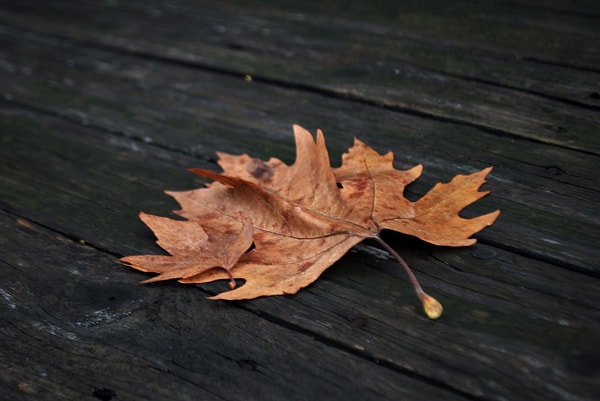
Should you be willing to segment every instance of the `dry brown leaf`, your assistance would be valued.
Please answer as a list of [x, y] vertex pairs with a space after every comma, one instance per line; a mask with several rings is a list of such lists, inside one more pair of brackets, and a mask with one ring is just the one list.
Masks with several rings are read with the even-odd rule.
[[438, 318], [443, 310], [437, 301], [423, 292], [411, 271], [398, 254], [380, 239], [380, 230], [387, 229], [413, 235], [436, 245], [461, 246], [473, 244], [476, 240], [469, 237], [496, 221], [499, 211], [470, 219], [459, 217], [459, 211], [488, 193], [478, 191], [491, 167], [468, 176], [458, 175], [450, 183], [437, 185], [417, 202], [411, 202], [403, 196], [404, 187], [421, 176], [421, 164], [405, 171], [394, 169], [392, 152], [381, 155], [358, 140], [343, 157], [341, 167], [332, 170], [322, 131], [317, 131], [316, 141], [309, 132], [294, 125], [297, 153], [295, 164], [289, 166], [274, 157], [266, 162], [244, 155], [235, 156], [219, 152], [219, 163], [223, 170], [221, 174], [202, 169], [190, 169], [197, 174], [215, 181], [204, 188], [181, 192], [166, 192], [179, 202], [182, 209], [176, 212], [187, 220], [182, 221], [141, 214], [141, 218], [156, 234], [159, 245], [173, 256], [144, 255], [121, 258], [122, 262], [138, 270], [161, 273], [145, 282], [176, 278], [185, 283], [204, 283], [216, 280], [238, 278], [247, 281], [244, 285], [217, 295], [211, 299], [239, 300], [271, 295], [292, 294], [311, 283], [352, 247], [367, 238], [375, 239], [396, 257], [408, 273], [429, 317]]

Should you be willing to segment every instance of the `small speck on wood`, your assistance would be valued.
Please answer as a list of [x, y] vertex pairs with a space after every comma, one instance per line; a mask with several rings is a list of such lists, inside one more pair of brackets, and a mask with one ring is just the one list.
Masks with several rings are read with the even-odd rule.
[[549, 166], [545, 168], [546, 174], [550, 175], [551, 176], [556, 176], [561, 175], [565, 173], [565, 171], [559, 167], [555, 166]]
[[361, 328], [367, 325], [367, 318], [362, 316], [356, 316], [349, 321], [350, 326], [351, 326], [355, 328]]
[[106, 388], [94, 388], [92, 392], [93, 397], [94, 397], [102, 401], [109, 401], [116, 397], [118, 395], [113, 390]]
[[257, 371], [258, 369], [258, 364], [255, 362], [251, 360], [246, 359], [242, 359], [237, 361], [236, 360], [237, 365], [244, 370], [251, 371]]
[[496, 256], [496, 252], [493, 249], [485, 247], [477, 246], [471, 251], [471, 255], [475, 258], [481, 260], [486, 260], [494, 258]]

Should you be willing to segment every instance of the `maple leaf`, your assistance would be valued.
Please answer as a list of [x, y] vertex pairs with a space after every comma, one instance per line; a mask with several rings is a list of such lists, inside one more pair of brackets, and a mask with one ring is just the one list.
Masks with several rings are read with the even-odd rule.
[[[492, 224], [499, 215], [498, 211], [467, 220], [459, 216], [460, 210], [489, 193], [479, 189], [492, 167], [470, 175], [459, 175], [446, 184], [439, 183], [420, 199], [413, 203], [403, 196], [404, 188], [422, 174], [421, 164], [404, 171], [394, 169], [392, 152], [381, 155], [358, 140], [342, 158], [341, 168], [331, 168], [323, 134], [318, 129], [316, 138], [299, 126], [294, 126], [297, 155], [295, 163], [289, 166], [275, 158], [265, 161], [245, 155], [218, 154], [223, 173], [202, 169], [189, 169], [194, 173], [214, 181], [203, 188], [179, 192], [166, 192], [177, 200], [182, 208], [175, 212], [187, 220], [174, 220], [142, 213], [140, 217], [158, 237], [157, 243], [171, 255], [144, 255], [124, 257], [121, 261], [131, 267], [142, 271], [161, 273], [145, 282], [177, 278], [181, 283], [204, 283], [229, 278], [231, 290], [217, 295], [210, 299], [240, 300], [272, 295], [292, 294], [313, 282], [330, 266], [355, 245], [366, 239], [374, 239], [397, 259], [406, 271], [429, 318], [438, 318], [442, 312], [441, 304], [422, 290], [415, 276], [399, 254], [380, 238], [381, 230], [388, 229], [415, 236], [436, 245], [453, 246], [466, 246], [474, 243], [473, 234]], [[235, 279], [245, 279], [245, 284], [235, 289]]]

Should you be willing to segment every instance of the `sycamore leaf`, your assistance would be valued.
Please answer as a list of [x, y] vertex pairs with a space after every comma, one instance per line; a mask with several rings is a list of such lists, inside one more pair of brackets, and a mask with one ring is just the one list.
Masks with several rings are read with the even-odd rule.
[[121, 258], [122, 262], [138, 270], [161, 273], [145, 282], [176, 278], [183, 283], [204, 283], [222, 279], [245, 279], [245, 284], [226, 292], [216, 295], [211, 299], [240, 300], [272, 295], [292, 294], [313, 282], [352, 247], [367, 238], [374, 239], [395, 256], [407, 272], [429, 317], [436, 318], [442, 314], [441, 304], [423, 292], [412, 272], [399, 255], [380, 238], [380, 230], [387, 229], [412, 235], [437, 245], [464, 246], [476, 242], [471, 236], [494, 222], [500, 211], [469, 219], [458, 216], [462, 209], [488, 193], [478, 191], [491, 167], [468, 176], [458, 175], [450, 183], [437, 185], [417, 202], [411, 202], [403, 196], [404, 188], [421, 175], [422, 165], [403, 171], [394, 169], [392, 152], [381, 155], [358, 140], [343, 157], [341, 167], [332, 170], [322, 131], [317, 131], [316, 141], [309, 132], [294, 125], [297, 153], [296, 162], [290, 166], [273, 157], [267, 162], [244, 155], [218, 154], [223, 173], [200, 169], [190, 169], [196, 174], [214, 180], [208, 187], [182, 192], [166, 192], [179, 202], [182, 209], [176, 212], [187, 220], [172, 220], [142, 213], [140, 217], [156, 233], [158, 244], [172, 256], [143, 255]]

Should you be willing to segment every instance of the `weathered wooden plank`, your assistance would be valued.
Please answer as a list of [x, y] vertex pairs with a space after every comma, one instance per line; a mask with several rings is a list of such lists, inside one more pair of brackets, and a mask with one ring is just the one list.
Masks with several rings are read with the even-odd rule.
[[[596, 273], [598, 268], [593, 261], [598, 247], [598, 216], [596, 212], [599, 186], [596, 177], [597, 157], [540, 143], [523, 144], [511, 138], [480, 130], [426, 119], [306, 93], [299, 97], [295, 91], [200, 71], [196, 69], [131, 57], [114, 58], [112, 54], [33, 36], [22, 38], [8, 35], [0, 37], [8, 55], [4, 73], [5, 89], [14, 103], [26, 105], [107, 131], [133, 137], [204, 158], [213, 158], [213, 150], [226, 150], [232, 153], [248, 152], [264, 159], [276, 155], [289, 162], [293, 160], [293, 144], [289, 139], [291, 123], [298, 122], [312, 129], [320, 126], [325, 129], [334, 162], [351, 143], [354, 134], [381, 151], [392, 150], [397, 156], [399, 166], [405, 168], [421, 162], [426, 166], [424, 176], [411, 190], [423, 194], [435, 181], [447, 181], [456, 173], [466, 173], [490, 165], [496, 166], [489, 186], [495, 196], [487, 201], [505, 211], [494, 227], [497, 244], [558, 262], [565, 266]], [[21, 73], [27, 65], [36, 73]], [[480, 238], [489, 241], [484, 232]], [[44, 59], [43, 65], [35, 63]]]
[[[519, 120], [523, 117], [513, 109], [552, 115], [564, 103], [573, 107], [562, 111], [568, 121], [596, 108], [594, 97], [577, 99], [598, 76], [595, 68], [585, 64], [597, 53], [592, 45], [570, 64], [557, 49], [578, 38], [573, 50], [590, 39], [590, 13], [549, 1], [539, 20], [532, 18], [537, 6], [513, 20], [516, 5], [474, 4], [465, 20], [455, 18], [463, 3], [438, 11], [426, 4], [399, 16], [366, 23], [344, 8], [338, 18], [280, 8], [192, 7], [186, 2], [98, 6], [92, 3], [21, 3], [19, 11], [8, 2], [0, 6], [11, 23], [28, 29], [4, 28], [0, 34], [0, 78], [4, 100], [0, 104], [0, 209], [0, 242], [1, 336], [16, 347], [0, 349], [1, 398], [27, 399], [83, 398], [272, 399], [472, 399], [593, 400], [597, 392], [600, 322], [598, 279], [597, 157], [592, 140], [569, 145], [570, 125], [553, 126], [560, 140], [539, 129], [537, 142], [524, 141], [512, 126], [494, 131], [478, 129], [486, 125], [468, 116], [457, 124], [414, 114], [414, 108], [392, 103], [386, 111], [380, 93], [361, 102], [342, 101], [321, 82], [329, 78], [334, 88], [345, 82], [360, 93], [387, 82], [386, 67], [364, 61], [365, 54], [403, 64], [403, 72], [427, 76], [408, 88], [418, 95], [436, 93], [440, 110], [451, 109], [453, 94], [427, 80], [450, 77], [463, 96], [490, 96], [486, 104]], [[169, 283], [142, 287], [135, 282], [145, 276], [113, 263], [118, 255], [158, 251], [150, 232], [135, 217], [139, 209], [164, 215], [177, 206], [160, 192], [164, 189], [185, 189], [202, 184], [183, 170], [190, 165], [215, 169], [213, 151], [247, 152], [263, 158], [276, 155], [291, 163], [294, 154], [289, 125], [294, 122], [325, 129], [334, 163], [356, 135], [381, 151], [394, 150], [399, 168], [423, 162], [426, 167], [424, 178], [409, 189], [411, 198], [423, 193], [435, 182], [491, 164], [496, 166], [488, 187], [494, 193], [471, 212], [503, 209], [500, 221], [481, 235], [478, 246], [459, 250], [438, 249], [396, 234], [386, 238], [415, 268], [424, 286], [447, 306], [444, 318], [434, 323], [423, 318], [409, 287], [387, 255], [366, 243], [331, 268], [318, 282], [293, 297], [277, 297], [237, 303], [208, 302], [202, 297], [224, 287], [222, 283], [197, 289]], [[544, 30], [538, 37], [556, 41], [554, 49], [539, 42], [510, 45], [511, 37], [537, 28]], [[299, 69], [285, 66], [297, 52], [287, 38], [306, 40]], [[253, 64], [265, 69], [264, 82], [245, 82], [241, 76]], [[483, 20], [506, 29], [469, 38]], [[405, 46], [407, 57], [384, 55], [395, 40]], [[597, 118], [592, 116], [579, 132], [593, 132]], [[78, 40], [32, 34], [32, 30], [70, 36]], [[538, 111], [526, 103], [548, 98]], [[395, 17], [408, 22], [404, 31], [397, 31]], [[573, 73], [573, 87], [558, 82]], [[315, 85], [304, 78], [323, 72]], [[436, 31], [427, 30], [442, 21], [448, 25]], [[470, 103], [471, 112], [484, 117], [483, 113]], [[572, 8], [563, 22], [556, 17]], [[172, 60], [190, 60], [188, 67]], [[487, 65], [478, 70], [475, 60]]]
[[[110, 6], [55, 2], [42, 8], [20, 4], [18, 14], [8, 12], [2, 20], [9, 23], [86, 40], [113, 47], [197, 64], [288, 85], [299, 85], [377, 104], [487, 128], [501, 132], [597, 153], [600, 147], [596, 137], [588, 134], [598, 126], [597, 110], [600, 105], [597, 88], [600, 78], [595, 67], [600, 56], [595, 46], [597, 35], [593, 18], [547, 11], [543, 13], [504, 4], [470, 3], [455, 5], [448, 10], [436, 4], [426, 7], [391, 10], [377, 5], [360, 11], [332, 4], [319, 15], [291, 12], [285, 4], [260, 7], [250, 4], [200, 6], [183, 1], [177, 4], [140, 4], [130, 3]], [[79, 25], [62, 23], [71, 16], [86, 22]], [[572, 60], [582, 61], [589, 60], [583, 68], [571, 67]], [[333, 18], [334, 10], [348, 19]], [[137, 15], [136, 24], [130, 24], [131, 15]], [[565, 27], [577, 26], [578, 30], [565, 31]]]
[[[0, 396], [4, 399], [92, 399], [263, 400], [349, 399], [358, 400], [441, 398], [455, 400], [469, 399], [449, 389], [427, 383], [423, 380], [327, 345], [308, 335], [273, 323], [231, 303], [208, 302], [193, 288], [173, 285], [146, 287], [132, 284], [138, 274], [115, 266], [113, 256], [6, 213], [0, 212], [2, 258], [0, 276], [2, 342], [11, 346], [1, 348]], [[23, 246], [33, 241], [35, 247]]]
[[[139, 321], [126, 333], [147, 333], [149, 344], [143, 347], [133, 338], [119, 349], [131, 347], [134, 358], [148, 359], [167, 339], [183, 337], [180, 343], [157, 359], [171, 369], [196, 372], [202, 358], [207, 351], [186, 348], [199, 324], [214, 310], [214, 324], [229, 332], [234, 331], [239, 307], [277, 325], [300, 331], [338, 350], [375, 362], [394, 372], [408, 372], [451, 392], [486, 399], [502, 399], [517, 394], [528, 399], [562, 399], [566, 392], [574, 399], [592, 399], [596, 370], [582, 366], [598, 356], [597, 336], [600, 331], [596, 282], [583, 275], [491, 247], [444, 251], [393, 238], [389, 239], [417, 269], [425, 287], [447, 304], [446, 318], [434, 324], [424, 318], [415, 306], [409, 285], [388, 273], [393, 269], [388, 260], [364, 255], [373, 249], [365, 248], [337, 265], [317, 283], [293, 297], [276, 297], [227, 306], [203, 300], [192, 288], [170, 284], [142, 288], [135, 283], [141, 275], [113, 264], [113, 256], [103, 256], [99, 267], [96, 253], [84, 264], [94, 280], [120, 280], [116, 291], [130, 291], [152, 297], [139, 311]], [[163, 171], [174, 186], [189, 182], [184, 172], [176, 174], [177, 163], [187, 163], [182, 153], [126, 139], [77, 125], [18, 112], [12, 129], [5, 124], [3, 131], [16, 133], [2, 153], [2, 199], [6, 207], [31, 217], [74, 239], [69, 246], [76, 248], [79, 237], [111, 254], [153, 251], [151, 234], [139, 223], [132, 225], [133, 216], [138, 209], [156, 212], [173, 206], [163, 198], [147, 196], [153, 190], [160, 196], [156, 177], [136, 176], [146, 171]], [[41, 260], [55, 269], [47, 273], [53, 280], [29, 274], [42, 282], [48, 298], [64, 299], [70, 287], [86, 282], [85, 275], [77, 276], [72, 269], [80, 264], [80, 253], [57, 250], [37, 239], [26, 237], [47, 252]], [[268, 367], [271, 347], [263, 354], [253, 348], [252, 355], [239, 359]], [[264, 328], [279, 339], [278, 346], [289, 343], [277, 329]], [[20, 131], [33, 116], [39, 130]], [[188, 353], [170, 364], [164, 361], [181, 349]], [[64, 329], [65, 324], [50, 320], [44, 326]], [[231, 359], [243, 348], [240, 342], [236, 349], [225, 355]], [[184, 329], [178, 319], [187, 320], [192, 313], [192, 323]], [[148, 328], [148, 319], [155, 319], [160, 323], [152, 330]], [[121, 390], [125, 383], [100, 385]], [[114, 341], [123, 341], [123, 331], [114, 334]], [[90, 293], [90, 288], [80, 288], [81, 298]], [[67, 254], [64, 258], [50, 263], [56, 254]], [[16, 249], [6, 254], [25, 258]], [[90, 183], [76, 186], [85, 177], [90, 177]], [[263, 333], [250, 331], [248, 339]], [[297, 351], [296, 345], [287, 348], [291, 353]], [[131, 210], [130, 220], [122, 217]], [[382, 272], [367, 265], [381, 266]], [[411, 248], [422, 249], [413, 255]], [[27, 259], [38, 257], [35, 251]], [[214, 343], [209, 349], [221, 349]], [[20, 376], [11, 376], [12, 384]]]

